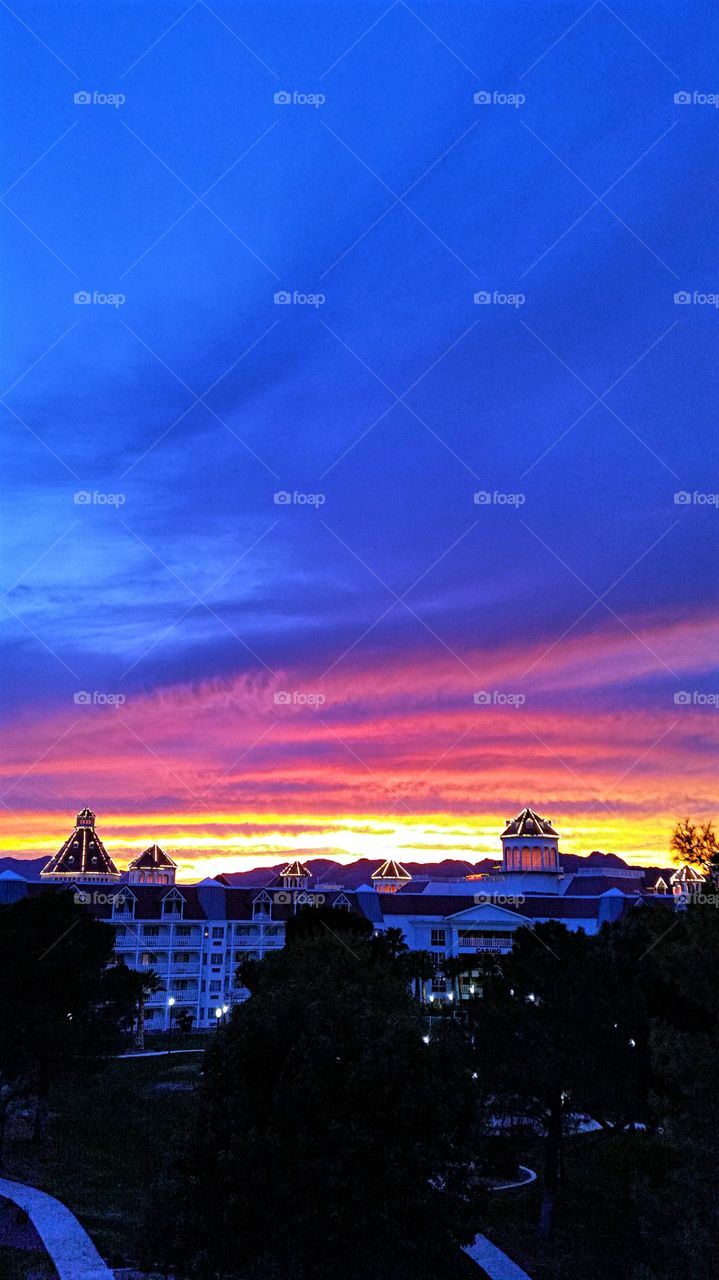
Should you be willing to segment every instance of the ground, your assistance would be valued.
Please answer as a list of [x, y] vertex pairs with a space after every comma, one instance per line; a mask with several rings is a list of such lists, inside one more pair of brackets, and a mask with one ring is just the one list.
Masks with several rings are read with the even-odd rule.
[[[38, 1187], [57, 1197], [74, 1212], [111, 1268], [136, 1264], [136, 1244], [144, 1214], [148, 1189], [181, 1149], [192, 1118], [192, 1087], [201, 1072], [202, 1054], [176, 1052], [166, 1055], [111, 1061], [101, 1073], [79, 1084], [63, 1086], [51, 1100], [51, 1141], [44, 1155], [30, 1142], [29, 1127], [20, 1126], [16, 1139], [7, 1145], [4, 1176]], [[21, 1263], [7, 1251], [0, 1251], [0, 1276], [9, 1280], [28, 1280], [28, 1254]], [[484, 1280], [484, 1273], [461, 1253], [442, 1280]], [[46, 1280], [40, 1272], [36, 1280]]]
[[623, 1280], [639, 1275], [654, 1276], [656, 1272], [642, 1272], [642, 1223], [637, 1222], [636, 1191], [657, 1159], [651, 1135], [639, 1133], [614, 1135], [596, 1133], [576, 1135], [566, 1141], [566, 1181], [559, 1200], [556, 1236], [553, 1248], [543, 1248], [537, 1239], [536, 1231], [541, 1197], [541, 1143], [530, 1140], [522, 1162], [539, 1171], [540, 1179], [526, 1189], [491, 1195], [485, 1234], [537, 1280]]
[[176, 1053], [166, 1056], [111, 1061], [100, 1075], [76, 1085], [64, 1085], [59, 1096], [51, 1096], [51, 1141], [45, 1154], [40, 1153], [22, 1130], [6, 1151], [5, 1176], [37, 1187], [57, 1197], [74, 1212], [110, 1266], [128, 1265], [134, 1261], [136, 1241], [145, 1206], [146, 1191], [160, 1171], [167, 1168], [181, 1146], [190, 1122], [193, 1084], [201, 1068], [201, 1053]]

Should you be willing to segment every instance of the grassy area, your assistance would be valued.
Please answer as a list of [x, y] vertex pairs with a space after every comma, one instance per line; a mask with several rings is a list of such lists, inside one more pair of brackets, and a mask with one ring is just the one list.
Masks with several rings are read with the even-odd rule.
[[642, 1243], [635, 1190], [656, 1163], [652, 1136], [643, 1133], [610, 1135], [597, 1133], [577, 1135], [567, 1140], [566, 1179], [558, 1203], [556, 1238], [553, 1247], [543, 1247], [537, 1238], [537, 1224], [540, 1210], [542, 1153], [539, 1143], [529, 1145], [523, 1162], [539, 1172], [539, 1179], [525, 1190], [492, 1194], [485, 1234], [536, 1280], [616, 1280], [620, 1276], [625, 1280], [642, 1275]]
[[60, 1096], [51, 1097], [51, 1140], [46, 1153], [38, 1152], [22, 1129], [7, 1146], [5, 1175], [54, 1194], [74, 1212], [110, 1266], [131, 1265], [135, 1260], [136, 1239], [145, 1208], [148, 1190], [157, 1176], [169, 1167], [182, 1146], [190, 1127], [193, 1101], [192, 1088], [201, 1069], [202, 1055], [174, 1053], [170, 1056], [111, 1061], [101, 1074], [78, 1085], [65, 1086]]
[[57, 1280], [57, 1273], [44, 1252], [40, 1250], [29, 1250], [17, 1249], [7, 1246], [0, 1246], [0, 1277], [4, 1280]]

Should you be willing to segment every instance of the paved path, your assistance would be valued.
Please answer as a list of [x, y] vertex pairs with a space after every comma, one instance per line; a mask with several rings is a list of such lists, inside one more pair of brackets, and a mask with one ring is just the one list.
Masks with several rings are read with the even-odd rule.
[[46, 1193], [21, 1183], [0, 1178], [0, 1195], [13, 1202], [27, 1212], [41, 1240], [57, 1271], [60, 1280], [113, 1280], [113, 1274], [102, 1260], [91, 1239], [71, 1212], [63, 1204]]
[[464, 1250], [473, 1261], [483, 1268], [491, 1280], [530, 1280], [529, 1276], [505, 1254], [488, 1240], [485, 1236], [478, 1234], [472, 1245], [466, 1246]]
[[189, 1048], [185, 1049], [172, 1049], [170, 1053], [166, 1050], [137, 1051], [115, 1055], [116, 1059], [147, 1058], [153, 1056], [171, 1057], [173, 1058], [181, 1054], [190, 1053], [204, 1053], [206, 1049], [198, 1048]]

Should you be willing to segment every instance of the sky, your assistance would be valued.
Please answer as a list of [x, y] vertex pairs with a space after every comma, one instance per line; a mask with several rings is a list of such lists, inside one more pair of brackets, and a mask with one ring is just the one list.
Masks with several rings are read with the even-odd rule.
[[715, 816], [719, 681], [716, 670], [719, 468], [717, 464], [717, 10], [710, 2], [404, 3], [296, 3], [0, 1], [4, 110], [0, 228], [4, 246], [2, 639], [4, 853], [54, 854], [86, 803], [118, 865], [156, 840], [189, 872], [258, 866], [286, 851], [415, 860], [497, 854], [503, 821], [528, 803], [553, 820], [572, 853], [604, 848], [639, 862], [665, 862], [675, 820]]

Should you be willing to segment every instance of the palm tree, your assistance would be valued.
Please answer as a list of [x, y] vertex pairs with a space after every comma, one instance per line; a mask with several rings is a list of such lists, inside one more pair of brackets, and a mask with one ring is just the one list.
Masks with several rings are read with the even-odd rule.
[[427, 951], [415, 951], [408, 956], [409, 972], [415, 983], [415, 993], [420, 1003], [425, 1004], [425, 983], [435, 975], [437, 967], [436, 957]]
[[442, 972], [451, 985], [451, 989], [458, 1005], [460, 1001], [460, 989], [459, 982], [460, 976], [470, 971], [476, 967], [476, 957], [470, 954], [463, 956], [449, 957], [442, 960], [441, 967]]
[[156, 971], [150, 969], [135, 972], [136, 1024], [136, 1031], [134, 1043], [135, 1049], [140, 1052], [144, 1051], [145, 1045], [145, 1010], [146, 1000], [152, 995], [164, 989], [164, 984]]

